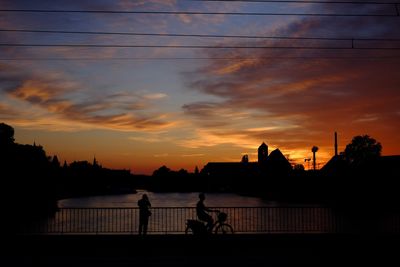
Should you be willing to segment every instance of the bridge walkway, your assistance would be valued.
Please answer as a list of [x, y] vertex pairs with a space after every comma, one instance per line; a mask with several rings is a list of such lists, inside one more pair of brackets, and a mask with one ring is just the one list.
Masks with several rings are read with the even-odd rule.
[[8, 245], [3, 248], [4, 255], [2, 266], [102, 266], [270, 266], [361, 266], [365, 265], [382, 266], [400, 266], [400, 235], [381, 235], [299, 234], [267, 234], [263, 235], [247, 234], [239, 235], [198, 237], [182, 235], [149, 235], [145, 236], [129, 235], [21, 235], [11, 238]]

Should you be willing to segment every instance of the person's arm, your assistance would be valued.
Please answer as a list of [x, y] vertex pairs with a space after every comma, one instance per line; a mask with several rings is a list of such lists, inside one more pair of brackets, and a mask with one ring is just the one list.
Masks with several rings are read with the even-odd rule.
[[208, 212], [218, 212], [218, 210], [216, 210], [206, 207], [204, 207], [204, 210]]

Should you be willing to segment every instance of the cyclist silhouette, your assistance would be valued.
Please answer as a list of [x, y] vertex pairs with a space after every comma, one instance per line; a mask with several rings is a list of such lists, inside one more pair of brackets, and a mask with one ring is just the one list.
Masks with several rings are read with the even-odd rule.
[[199, 195], [199, 199], [200, 199], [197, 203], [196, 207], [196, 211], [198, 219], [207, 223], [207, 225], [206, 226], [208, 231], [211, 231], [213, 227], [214, 220], [213, 220], [212, 216], [209, 215], [208, 212], [216, 212], [216, 210], [213, 210], [206, 207], [204, 203], [205, 198], [205, 194], [204, 193], [200, 193]]

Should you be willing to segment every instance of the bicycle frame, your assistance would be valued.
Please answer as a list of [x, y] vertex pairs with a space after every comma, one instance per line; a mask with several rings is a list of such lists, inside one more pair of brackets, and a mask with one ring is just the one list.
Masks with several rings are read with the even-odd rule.
[[217, 219], [213, 224], [212, 228], [211, 229], [207, 229], [206, 223], [202, 221], [189, 219], [186, 224], [187, 224], [187, 226], [185, 230], [186, 235], [190, 232], [191, 232], [196, 235], [213, 234], [211, 233], [218, 234], [233, 234], [233, 227], [225, 222], [228, 214], [217, 211]]

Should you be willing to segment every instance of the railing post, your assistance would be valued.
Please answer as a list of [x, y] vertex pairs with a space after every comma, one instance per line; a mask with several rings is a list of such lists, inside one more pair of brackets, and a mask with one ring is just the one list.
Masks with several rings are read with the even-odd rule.
[[98, 230], [99, 227], [99, 209], [96, 209], [96, 217], [95, 215], [96, 219], [96, 227], [95, 230], [96, 228], [95, 232], [97, 236], [98, 233], [99, 228]]
[[[228, 223], [232, 224], [235, 233], [272, 233], [276, 232], [299, 233], [343, 233], [343, 231], [355, 231], [355, 229], [349, 229], [347, 223], [351, 222], [351, 218], [344, 217], [341, 213], [329, 207], [317, 206], [301, 207], [297, 206], [277, 207], [219, 207], [221, 211], [228, 213]], [[38, 233], [93, 233], [97, 234], [106, 233], [126, 233], [134, 234], [137, 230], [137, 208], [61, 208], [53, 217], [49, 217], [47, 221], [35, 222], [31, 225], [26, 225], [26, 231]], [[150, 218], [148, 233], [161, 233], [165, 234], [176, 233], [184, 233], [186, 219], [195, 218], [195, 207], [152, 207], [153, 214]], [[395, 211], [382, 217], [382, 221], [376, 221], [376, 227], [381, 226], [382, 231], [398, 232], [399, 215]]]

